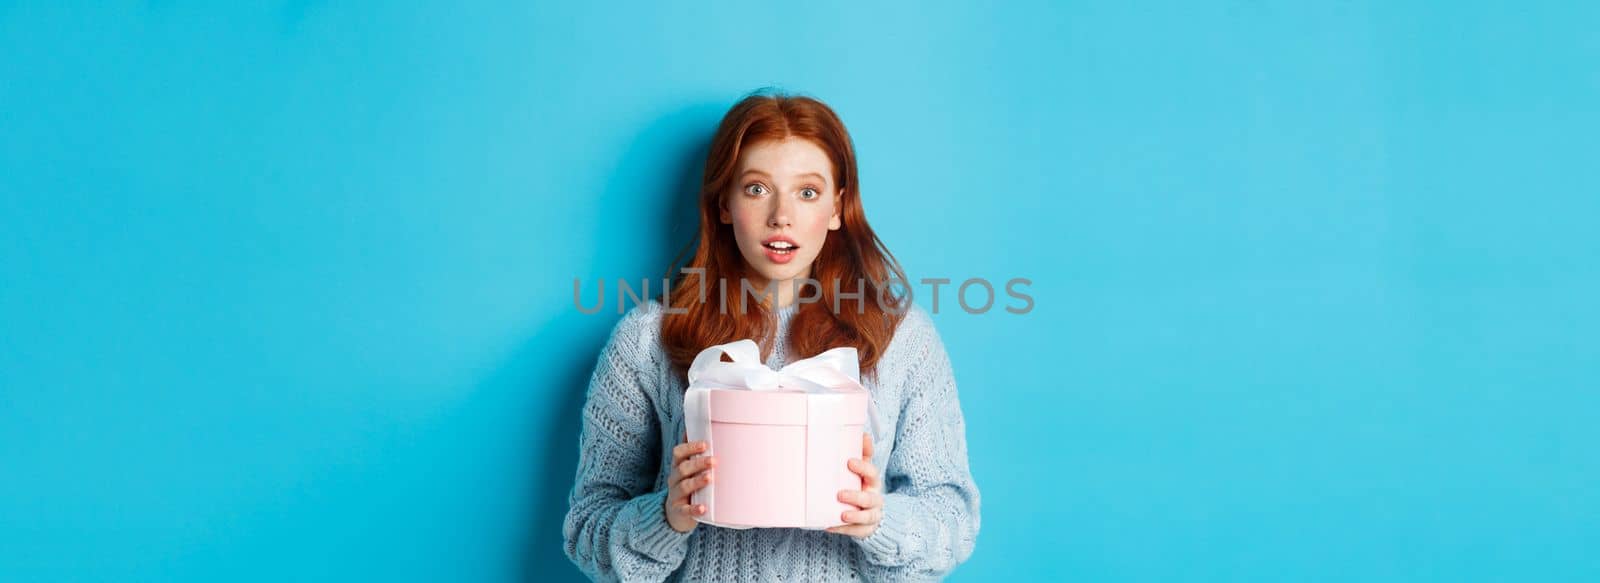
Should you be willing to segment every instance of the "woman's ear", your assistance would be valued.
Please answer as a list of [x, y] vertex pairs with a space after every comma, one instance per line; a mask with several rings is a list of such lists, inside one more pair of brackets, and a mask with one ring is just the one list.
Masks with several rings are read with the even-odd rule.
[[834, 210], [829, 222], [828, 229], [836, 231], [840, 229], [842, 225], [841, 218], [841, 209], [844, 190], [840, 189], [836, 195], [834, 202]]
[[732, 224], [731, 212], [728, 209], [726, 203], [726, 199], [725, 197], [719, 200], [719, 212], [720, 222], [723, 224]]

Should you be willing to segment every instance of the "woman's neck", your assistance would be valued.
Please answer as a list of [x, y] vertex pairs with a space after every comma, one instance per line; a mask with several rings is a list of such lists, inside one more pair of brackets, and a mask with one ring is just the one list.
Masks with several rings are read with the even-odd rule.
[[[774, 280], [769, 280], [756, 276], [750, 277], [748, 281], [757, 297], [772, 296], [772, 309], [789, 308], [795, 304], [801, 284], [808, 279], [811, 271], [808, 270], [792, 279], [782, 280], [776, 280], [776, 289], [773, 289]], [[740, 293], [746, 293], [741, 287]]]

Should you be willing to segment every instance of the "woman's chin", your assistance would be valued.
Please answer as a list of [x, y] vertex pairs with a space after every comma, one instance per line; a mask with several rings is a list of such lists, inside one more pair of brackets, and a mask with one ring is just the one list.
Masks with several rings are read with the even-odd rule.
[[754, 269], [755, 277], [748, 284], [753, 287], [764, 288], [772, 282], [785, 282], [803, 277], [801, 274], [805, 272], [804, 266], [797, 266], [793, 264], [780, 266], [770, 266]]

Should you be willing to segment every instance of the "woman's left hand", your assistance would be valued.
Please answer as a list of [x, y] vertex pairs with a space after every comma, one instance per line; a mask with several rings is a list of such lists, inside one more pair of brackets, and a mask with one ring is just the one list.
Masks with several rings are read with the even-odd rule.
[[827, 532], [841, 534], [846, 534], [859, 539], [868, 537], [875, 531], [882, 519], [883, 499], [881, 482], [878, 470], [871, 462], [873, 448], [870, 435], [863, 432], [863, 458], [848, 460], [847, 467], [862, 477], [862, 490], [841, 490], [836, 498], [840, 501], [855, 506], [859, 509], [842, 513], [842, 519], [846, 524], [829, 528]]

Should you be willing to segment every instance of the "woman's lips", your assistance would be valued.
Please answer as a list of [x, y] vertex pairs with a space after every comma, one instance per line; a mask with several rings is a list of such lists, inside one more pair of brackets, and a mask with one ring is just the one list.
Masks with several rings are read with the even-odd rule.
[[768, 237], [761, 244], [767, 257], [774, 263], [783, 264], [792, 260], [799, 247], [789, 236], [780, 234]]
[[777, 264], [785, 264], [793, 259], [798, 248], [792, 248], [785, 251], [781, 251], [768, 247], [764, 247], [764, 253], [769, 260]]

